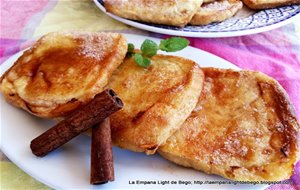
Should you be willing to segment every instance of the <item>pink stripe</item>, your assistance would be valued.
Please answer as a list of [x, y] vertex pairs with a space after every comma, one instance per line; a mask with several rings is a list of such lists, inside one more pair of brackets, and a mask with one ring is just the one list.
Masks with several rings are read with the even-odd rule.
[[0, 37], [0, 38], [15, 39], [19, 39], [21, 35], [22, 30], [28, 21], [31, 17], [33, 15], [39, 11], [40, 11], [47, 5], [48, 1], [49, 0], [45, 0], [17, 1], [12, 1], [4, 0], [6, 1], [1, 0], [0, 6], [1, 14], [1, 18], [5, 18], [6, 19], [1, 19], [0, 25], [1, 27], [1, 31], [6, 31], [5, 32], [1, 32]]
[[20, 51], [20, 45], [25, 41], [23, 40], [4, 39], [0, 39], [0, 64], [1, 64], [10, 56]]

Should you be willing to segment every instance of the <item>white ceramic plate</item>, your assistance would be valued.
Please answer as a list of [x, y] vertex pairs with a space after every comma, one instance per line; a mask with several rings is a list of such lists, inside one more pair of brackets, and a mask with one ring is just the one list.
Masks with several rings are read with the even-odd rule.
[[189, 25], [182, 28], [162, 25], [145, 23], [122, 18], [107, 12], [106, 11], [103, 5], [103, 0], [94, 0], [95, 4], [105, 13], [109, 16], [119, 21], [134, 27], [145, 30], [153, 32], [165, 34], [178, 36], [195, 37], [223, 37], [240, 36], [258, 33], [274, 29], [285, 25], [290, 23], [298, 18], [300, 20], [300, 5], [296, 5], [286, 6], [270, 9], [263, 10], [255, 12], [256, 11], [251, 10], [244, 5], [242, 9], [233, 17], [225, 21], [218, 23], [213, 23], [208, 25], [202, 26], [191, 26]]
[[[142, 153], [137, 153], [121, 149], [114, 147], [113, 151], [115, 167], [115, 181], [104, 185], [94, 186], [89, 184], [90, 168], [90, 138], [86, 136], [82, 135], [74, 139], [70, 142], [43, 158], [39, 158], [33, 155], [29, 147], [30, 141], [45, 131], [55, 123], [53, 121], [41, 119], [35, 117], [20, 109], [16, 108], [5, 102], [4, 98], [1, 94], [0, 98], [1, 102], [1, 149], [5, 154], [10, 159], [23, 170], [31, 176], [53, 188], [58, 189], [130, 189], [153, 188], [158, 189], [162, 188], [167, 189], [175, 189], [179, 188], [190, 189], [261, 189], [266, 186], [254, 185], [205, 185], [193, 184], [194, 181], [214, 181], [219, 180], [227, 183], [232, 181], [213, 175], [208, 175], [198, 171], [178, 166], [170, 162], [165, 160], [158, 155], [148, 156]], [[209, 67], [239, 69], [236, 66], [222, 59], [211, 54], [192, 47], [186, 47], [188, 48], [173, 54], [192, 59], [197, 62], [202, 66]], [[176, 184], [164, 185], [158, 184], [154, 185], [128, 184], [136, 180], [145, 181], [153, 180], [157, 182], [159, 181], [172, 180], [177, 182], [181, 181], [191, 181], [192, 185]], [[1, 65], [1, 75], [11, 66], [23, 52], [19, 52]], [[145, 36], [131, 35], [125, 35], [128, 41], [134, 43], [138, 48], [145, 39]], [[159, 42], [159, 39], [147, 37], [149, 39]]]

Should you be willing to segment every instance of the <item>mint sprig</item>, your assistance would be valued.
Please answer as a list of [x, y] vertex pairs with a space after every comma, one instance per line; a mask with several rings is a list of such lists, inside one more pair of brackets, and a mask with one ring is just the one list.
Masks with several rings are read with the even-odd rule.
[[135, 48], [134, 44], [130, 43], [128, 43], [128, 47], [126, 56], [129, 57], [130, 57], [134, 54], [134, 50]]
[[141, 54], [137, 53], [135, 53], [134, 58], [135, 61], [137, 65], [144, 67], [148, 67], [151, 63], [151, 60], [149, 58], [145, 57]]
[[154, 41], [147, 39], [142, 43], [141, 47], [141, 51], [143, 54], [144, 55], [150, 57], [151, 57], [157, 54], [158, 48], [158, 46]]
[[183, 49], [189, 45], [189, 41], [185, 38], [179, 37], [172, 37], [162, 40], [161, 40], [159, 45], [155, 42], [151, 40], [147, 39], [143, 42], [140, 49], [141, 53], [134, 52], [134, 45], [130, 43], [128, 44], [128, 48], [127, 55], [130, 56], [134, 55], [134, 59], [137, 65], [146, 68], [151, 64], [151, 60], [150, 58], [157, 54], [159, 50], [167, 52], [174, 52], [179, 51]]
[[134, 44], [130, 43], [128, 43], [128, 53], [133, 53], [135, 48]]
[[161, 40], [159, 47], [160, 50], [168, 52], [174, 52], [179, 51], [183, 49], [189, 45], [189, 41], [187, 39], [178, 37], [172, 37], [174, 38], [164, 39], [166, 40]]

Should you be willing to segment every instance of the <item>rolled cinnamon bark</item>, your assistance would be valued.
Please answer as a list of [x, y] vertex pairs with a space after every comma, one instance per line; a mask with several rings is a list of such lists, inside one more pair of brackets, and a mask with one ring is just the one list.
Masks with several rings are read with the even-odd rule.
[[117, 111], [123, 107], [122, 101], [116, 96], [115, 92], [110, 89], [107, 89], [101, 93], [96, 95], [88, 104], [77, 110], [68, 116], [68, 117], [51, 128], [38, 137], [31, 141], [30, 147], [34, 155], [41, 157], [46, 155], [50, 152], [56, 149], [61, 146], [88, 129], [96, 124], [100, 123], [102, 121], [107, 117], [113, 113]]
[[101, 124], [94, 126], [92, 130], [91, 153], [91, 172], [90, 183], [93, 184], [103, 184], [108, 182], [109, 181], [114, 181], [114, 173], [113, 156], [112, 152], [111, 131], [109, 119], [110, 118], [106, 118]]

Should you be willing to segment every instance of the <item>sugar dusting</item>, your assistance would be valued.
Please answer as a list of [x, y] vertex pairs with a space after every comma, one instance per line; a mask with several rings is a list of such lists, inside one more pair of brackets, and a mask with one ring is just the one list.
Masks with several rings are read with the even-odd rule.
[[79, 53], [84, 56], [91, 58], [98, 59], [103, 59], [107, 53], [111, 51], [116, 35], [114, 35], [111, 33], [110, 33], [90, 34], [85, 34], [81, 50]]
[[114, 48], [112, 48], [119, 34], [113, 33], [106, 33], [102, 32], [96, 33], [97, 32], [92, 33], [70, 32], [55, 32], [50, 35], [46, 35], [45, 37], [46, 39], [42, 38], [43, 41], [49, 41], [54, 44], [53, 41], [56, 41], [62, 38], [67, 38], [71, 39], [78, 48], [78, 54], [85, 57], [95, 59], [102, 59]]
[[211, 3], [204, 4], [199, 10], [199, 11], [208, 10], [214, 10], [212, 11], [223, 10], [227, 9], [232, 5], [226, 0], [222, 1], [215, 1]]

